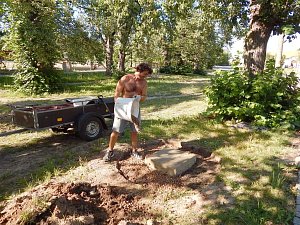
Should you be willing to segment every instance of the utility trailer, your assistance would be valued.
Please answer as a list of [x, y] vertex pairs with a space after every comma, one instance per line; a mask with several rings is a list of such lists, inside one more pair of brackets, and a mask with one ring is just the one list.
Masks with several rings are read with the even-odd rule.
[[114, 97], [105, 98], [101, 96], [97, 97], [86, 97], [65, 99], [65, 103], [61, 104], [38, 106], [12, 106], [12, 120], [15, 125], [25, 128], [25, 130], [37, 130], [50, 128], [55, 132], [66, 132], [73, 129], [78, 136], [84, 140], [89, 141], [94, 140], [103, 135], [104, 129], [108, 129], [104, 118], [109, 118], [113, 119], [114, 105]]

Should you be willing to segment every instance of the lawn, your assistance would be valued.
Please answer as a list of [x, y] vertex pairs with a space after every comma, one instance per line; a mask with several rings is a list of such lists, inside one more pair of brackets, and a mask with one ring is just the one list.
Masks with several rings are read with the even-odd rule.
[[[259, 131], [234, 127], [232, 123], [220, 123], [203, 115], [207, 106], [207, 101], [203, 91], [205, 86], [209, 85], [210, 76], [199, 76], [161, 75], [157, 77], [149, 78], [149, 96], [157, 98], [151, 98], [142, 105], [143, 125], [143, 131], [140, 137], [141, 141], [177, 139], [190, 142], [207, 150], [221, 158], [220, 171], [214, 177], [216, 183], [222, 184], [222, 192], [227, 199], [232, 199], [229, 204], [222, 200], [222, 194], [215, 197], [220, 198], [219, 204], [206, 206], [200, 217], [209, 224], [291, 224], [294, 215], [295, 203], [295, 188], [297, 168], [288, 163], [289, 156], [297, 151], [291, 144], [292, 140], [296, 137], [294, 131], [278, 130], [271, 130]], [[42, 148], [46, 145], [60, 146], [67, 149], [64, 153], [56, 151], [46, 155], [44, 160], [39, 160], [40, 167], [28, 167], [28, 171], [20, 176], [8, 172], [1, 174], [0, 178], [4, 181], [0, 188], [0, 193], [3, 200], [11, 197], [15, 194], [23, 191], [53, 177], [59, 176], [69, 170], [81, 165], [81, 159], [89, 160], [98, 152], [94, 149], [76, 152], [61, 143], [67, 138], [71, 147], [83, 143], [70, 136], [66, 136], [55, 134], [49, 131], [41, 132], [27, 132], [10, 136], [5, 138], [0, 137], [0, 156], [5, 156], [19, 152], [27, 152], [28, 148]], [[101, 95], [107, 97], [113, 95], [117, 80], [113, 78], [107, 78], [101, 73], [86, 73], [76, 74], [63, 75], [62, 81], [65, 85], [62, 93], [40, 96], [27, 97], [12, 90], [12, 77], [0, 77], [1, 96], [0, 103], [1, 116], [7, 115], [10, 109], [5, 104], [26, 104], [34, 102], [41, 104], [59, 101], [65, 98], [90, 95], [94, 96]], [[0, 120], [0, 132], [4, 131], [8, 128], [13, 129], [7, 120]], [[129, 143], [129, 136], [127, 132], [120, 140], [121, 143]], [[203, 186], [195, 184], [195, 186], [187, 188], [201, 192]], [[97, 144], [103, 146], [107, 145], [107, 138], [101, 138]]]

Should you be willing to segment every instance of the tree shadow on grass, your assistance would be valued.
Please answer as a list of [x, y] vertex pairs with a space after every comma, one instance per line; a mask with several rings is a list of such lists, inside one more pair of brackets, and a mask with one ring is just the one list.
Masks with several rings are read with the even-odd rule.
[[250, 138], [258, 138], [262, 140], [267, 140], [271, 137], [268, 133], [260, 132], [261, 131], [256, 132], [239, 129], [228, 127], [224, 125], [220, 127], [214, 126], [213, 122], [203, 116], [199, 114], [199, 115], [190, 117], [176, 118], [165, 120], [143, 120], [143, 125], [144, 129], [141, 137], [146, 139], [150, 139], [154, 136], [159, 137], [164, 139], [175, 138], [180, 138], [180, 136], [190, 137], [194, 140], [190, 140], [191, 144], [198, 146], [212, 152], [221, 147], [234, 145], [238, 145], [239, 143], [249, 139]]
[[[290, 179], [286, 179], [279, 171], [277, 162], [282, 160], [273, 156], [262, 156], [264, 159], [255, 160], [245, 154], [244, 159], [248, 162], [240, 162], [228, 157], [223, 157], [220, 164], [208, 155], [221, 148], [238, 146], [247, 140], [254, 139], [268, 141], [271, 137], [269, 132], [252, 131], [227, 127], [214, 126], [202, 120], [201, 116], [198, 118], [186, 118], [182, 120], [182, 126], [178, 126], [178, 121], [172, 120], [150, 120], [144, 121], [145, 127], [145, 132], [142, 137], [149, 140], [153, 134], [166, 140], [174, 138], [180, 139], [183, 134], [188, 137], [190, 133], [192, 137], [198, 137], [185, 142], [187, 150], [190, 146], [190, 151], [194, 153], [201, 152], [201, 157], [198, 157], [197, 162], [194, 166], [179, 178], [174, 178], [175, 181], [164, 178], [156, 180], [155, 172], [150, 172], [137, 179], [136, 182], [141, 183], [153, 183], [159, 186], [166, 185], [184, 186], [195, 191], [197, 191], [205, 197], [206, 206], [209, 210], [204, 219], [199, 215], [199, 223], [207, 224], [210, 220], [216, 222], [216, 224], [264, 224], [270, 222], [277, 224], [290, 224], [292, 220], [294, 210], [293, 207], [291, 192], [288, 187], [294, 182]], [[234, 174], [231, 176], [226, 177], [226, 174]], [[203, 157], [203, 152], [209, 154]], [[284, 206], [290, 206], [287, 211]]]
[[[43, 136], [38, 133], [34, 132], [32, 134], [35, 138], [30, 138], [27, 133], [27, 137], [32, 140], [23, 144], [15, 143], [17, 145], [1, 146], [0, 155], [0, 177], [1, 181], [0, 186], [0, 200], [3, 200], [5, 197], [22, 190], [31, 184], [35, 184], [40, 181], [48, 178], [60, 171], [62, 172], [67, 171], [75, 166], [79, 166], [81, 159], [90, 160], [98, 158], [99, 150], [104, 147], [100, 143], [103, 139], [103, 138], [90, 142], [83, 141], [74, 135], [72, 134], [48, 134], [51, 136]], [[98, 145], [99, 149], [92, 147]]]
[[[296, 177], [292, 176], [285, 176], [283, 170], [279, 170], [277, 162], [282, 160], [278, 158], [270, 156], [263, 159], [261, 163], [263, 165], [248, 167], [229, 158], [222, 158], [222, 174], [234, 174], [234, 177], [219, 177], [219, 179], [230, 185], [231, 189], [227, 194], [231, 195], [234, 200], [234, 204], [230, 207], [225, 207], [220, 204], [210, 207], [210, 211], [207, 215], [207, 220], [215, 221], [216, 224], [240, 224], [251, 225], [271, 223], [272, 224], [291, 224], [293, 219], [295, 206], [294, 205], [294, 197], [291, 192], [290, 186], [296, 183]], [[270, 169], [264, 169], [266, 165], [270, 167]]]

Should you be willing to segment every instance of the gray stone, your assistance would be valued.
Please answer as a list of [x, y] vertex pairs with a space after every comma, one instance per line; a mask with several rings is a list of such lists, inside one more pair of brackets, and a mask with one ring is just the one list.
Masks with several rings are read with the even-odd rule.
[[153, 153], [153, 154], [146, 157], [145, 162], [151, 169], [160, 171], [164, 173], [166, 173], [171, 176], [178, 176], [190, 168], [195, 164], [196, 160], [196, 155], [188, 152], [182, 151], [175, 149], [164, 149]]
[[295, 158], [295, 164], [296, 166], [300, 166], [300, 156], [299, 156]]
[[298, 217], [294, 217], [293, 224], [296, 225], [300, 225], [300, 218]]
[[298, 216], [300, 213], [300, 205], [298, 203], [296, 206], [296, 215]]

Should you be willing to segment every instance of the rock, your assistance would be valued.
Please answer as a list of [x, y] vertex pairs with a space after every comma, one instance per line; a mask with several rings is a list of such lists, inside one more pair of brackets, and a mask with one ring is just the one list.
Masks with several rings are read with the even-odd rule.
[[122, 221], [119, 221], [118, 225], [128, 225], [128, 222], [124, 220], [120, 220]]
[[83, 216], [79, 217], [80, 222], [81, 222], [86, 225], [90, 225], [95, 224], [94, 217], [93, 215], [89, 215], [87, 216]]
[[195, 143], [191, 142], [181, 142], [181, 146], [183, 146], [179, 149], [181, 150], [185, 150], [201, 156], [204, 158], [210, 157], [212, 153], [204, 148], [200, 146], [197, 146]]
[[294, 217], [293, 224], [296, 225], [300, 225], [300, 218], [298, 217]]
[[295, 158], [295, 165], [299, 167], [300, 167], [300, 156], [299, 156]]
[[296, 206], [296, 212], [297, 216], [300, 216], [300, 205], [298, 203]]
[[160, 171], [164, 173], [166, 173], [171, 176], [178, 176], [190, 168], [195, 164], [196, 160], [196, 155], [191, 153], [182, 151], [175, 149], [164, 149], [153, 153], [153, 154], [146, 157], [145, 162], [151, 169]]
[[159, 223], [152, 219], [148, 219], [146, 223], [146, 225], [158, 225]]
[[168, 141], [167, 139], [167, 144], [169, 144], [173, 146], [175, 148], [181, 148], [182, 146], [181, 145], [181, 141], [177, 139], [169, 139]]

